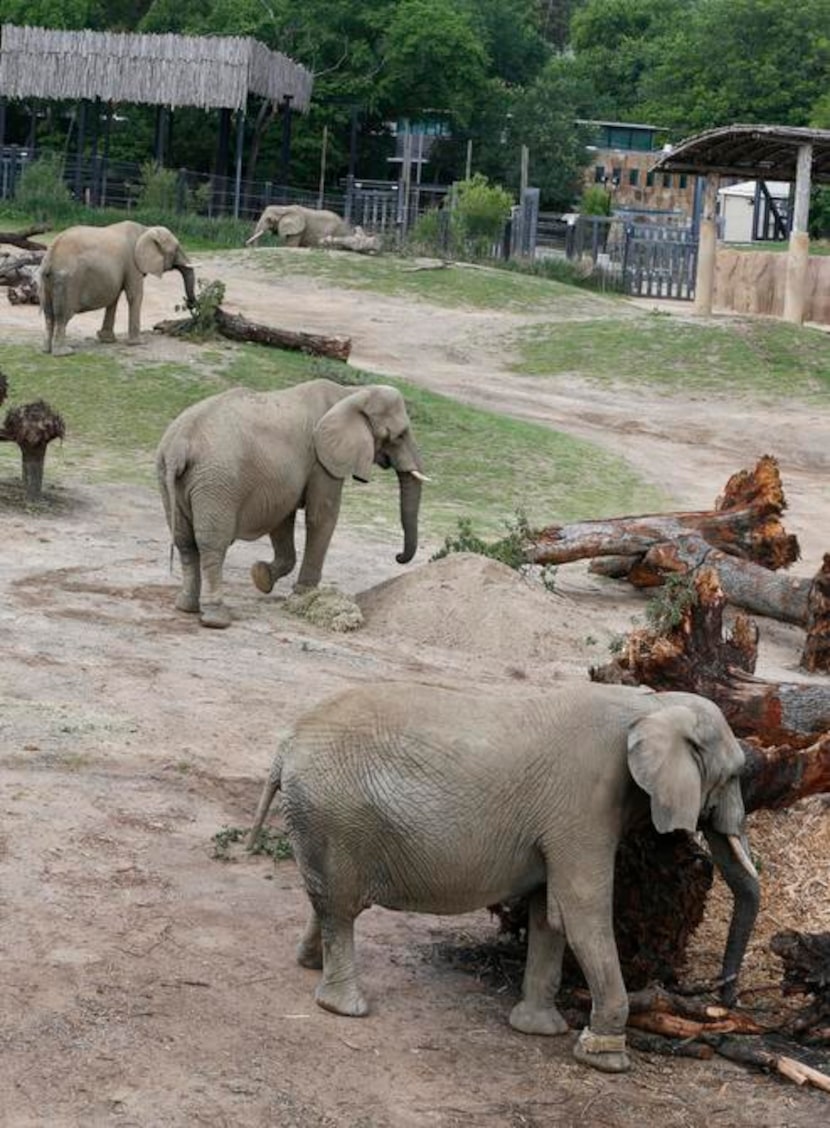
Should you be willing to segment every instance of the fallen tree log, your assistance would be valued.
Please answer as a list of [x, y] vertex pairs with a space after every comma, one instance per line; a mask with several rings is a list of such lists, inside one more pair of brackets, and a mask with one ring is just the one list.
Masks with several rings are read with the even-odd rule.
[[830, 1044], [830, 933], [816, 934], [806, 934], [793, 931], [782, 931], [773, 936], [770, 946], [773, 952], [780, 956], [784, 965], [783, 989], [785, 995], [803, 994], [811, 997], [811, 1001], [793, 1020], [792, 1031], [795, 1036], [810, 1044]]
[[[339, 336], [330, 337], [299, 331], [284, 330], [249, 320], [242, 315], [229, 313], [218, 306], [214, 312], [215, 329], [222, 335], [236, 341], [251, 342], [316, 356], [322, 356], [342, 361], [347, 361], [351, 350], [351, 338]], [[154, 331], [175, 335], [185, 335], [195, 327], [194, 318], [164, 320], [154, 325]]]
[[802, 683], [769, 682], [753, 676], [757, 660], [758, 628], [746, 615], [738, 614], [731, 632], [724, 631], [723, 618], [727, 601], [719, 582], [719, 574], [709, 566], [698, 571], [683, 588], [677, 584], [676, 625], [631, 631], [618, 655], [604, 666], [590, 669], [590, 678], [597, 682], [647, 685], [658, 690], [680, 690], [699, 693], [718, 703], [738, 737], [755, 737], [767, 745], [782, 745], [793, 749], [810, 747], [819, 735], [830, 731], [830, 686]]
[[15, 246], [25, 250], [36, 251], [45, 251], [47, 248], [45, 244], [31, 240], [31, 236], [49, 231], [50, 227], [46, 224], [34, 224], [19, 232], [0, 231], [0, 245], [5, 244]]
[[0, 285], [13, 286], [32, 279], [34, 271], [32, 268], [38, 268], [46, 252], [31, 252], [20, 256], [7, 256], [0, 264]]

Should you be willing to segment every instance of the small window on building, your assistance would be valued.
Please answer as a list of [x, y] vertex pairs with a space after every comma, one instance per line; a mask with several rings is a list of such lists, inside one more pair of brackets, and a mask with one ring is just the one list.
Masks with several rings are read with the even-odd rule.
[[653, 171], [648, 171], [646, 178], [646, 186], [650, 188], [654, 186], [655, 175]]
[[621, 184], [622, 178], [622, 169], [619, 167], [614, 167], [612, 171], [612, 181], [613, 187], [617, 187]]
[[629, 169], [628, 178], [629, 185], [633, 187], [637, 186], [639, 182], [639, 169], [635, 168]]
[[664, 188], [672, 188], [672, 175], [664, 172], [662, 183]]
[[688, 174], [680, 174], [679, 179], [679, 189], [686, 189], [688, 185]]
[[595, 168], [595, 183], [604, 183], [605, 179], [605, 169], [603, 165], [596, 165]]

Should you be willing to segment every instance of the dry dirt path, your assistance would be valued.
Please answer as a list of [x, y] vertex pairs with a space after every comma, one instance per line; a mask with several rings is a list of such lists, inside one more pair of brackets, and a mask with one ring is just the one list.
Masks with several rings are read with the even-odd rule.
[[[374, 1014], [361, 1023], [326, 1015], [311, 1002], [315, 976], [293, 962], [306, 904], [294, 865], [236, 856], [230, 863], [213, 859], [212, 837], [220, 828], [248, 825], [278, 734], [300, 712], [329, 692], [357, 682], [412, 679], [443, 684], [478, 682], [509, 695], [582, 675], [642, 607], [640, 597], [589, 577], [581, 565], [564, 569], [559, 595], [544, 596], [512, 576], [463, 560], [440, 574], [423, 567], [425, 553], [406, 569], [390, 604], [374, 594], [364, 630], [348, 637], [328, 634], [288, 615], [281, 597], [260, 597], [246, 575], [259, 546], [235, 545], [226, 575], [236, 620], [227, 632], [208, 632], [171, 609], [175, 585], [167, 570], [167, 539], [158, 499], [148, 489], [70, 483], [63, 489], [63, 507], [48, 517], [0, 511], [0, 1075], [0, 1126], [277, 1126], [281, 1128], [567, 1128], [571, 1125], [813, 1127], [826, 1114], [826, 1100], [717, 1061], [701, 1064], [637, 1055], [634, 1074], [612, 1079], [575, 1065], [566, 1039], [523, 1038], [505, 1024], [518, 985], [509, 967], [482, 978], [446, 955], [453, 947], [493, 937], [487, 913], [449, 919], [369, 911], [359, 923], [360, 955]], [[251, 273], [234, 259], [204, 259], [199, 270], [227, 282], [227, 306], [281, 326], [352, 334], [355, 363], [602, 441], [690, 507], [709, 503], [730, 473], [767, 450], [776, 420], [740, 404], [711, 405], [596, 392], [569, 378], [552, 387], [508, 375], [493, 333], [509, 336], [523, 320], [504, 313], [433, 310], [423, 304]], [[828, 420], [798, 419], [795, 408], [776, 415], [786, 446], [775, 445], [793, 505], [787, 522], [814, 554], [829, 526], [826, 461], [805, 457], [802, 425], [813, 436]], [[368, 530], [339, 528], [326, 571], [346, 591], [359, 592], [400, 575], [390, 544]], [[2, 339], [34, 340], [39, 333], [37, 309], [0, 305]], [[179, 297], [178, 278], [149, 282], [144, 324], [170, 315]], [[767, 649], [770, 666], [793, 670], [798, 651], [797, 631], [774, 628]], [[148, 335], [137, 356], [186, 356], [192, 345]], [[69, 336], [93, 349], [97, 314], [74, 320]], [[787, 906], [764, 906], [782, 925], [794, 921]], [[1, 449], [0, 478], [17, 471]], [[715, 925], [705, 971], [722, 941]]]

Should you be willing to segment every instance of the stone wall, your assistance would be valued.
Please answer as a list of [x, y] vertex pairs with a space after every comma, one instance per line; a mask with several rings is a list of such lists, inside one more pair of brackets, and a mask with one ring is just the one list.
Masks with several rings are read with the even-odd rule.
[[[781, 318], [784, 310], [784, 297], [788, 254], [784, 250], [776, 252], [742, 251], [719, 246], [716, 253], [714, 308], [733, 312], [771, 315]], [[805, 307], [804, 320], [830, 325], [830, 256], [813, 256], [809, 257], [808, 272], [805, 288]]]

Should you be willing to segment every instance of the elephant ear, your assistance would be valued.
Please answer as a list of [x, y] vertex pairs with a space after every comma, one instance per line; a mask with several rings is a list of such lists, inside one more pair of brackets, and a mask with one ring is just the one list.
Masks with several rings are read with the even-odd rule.
[[671, 705], [648, 714], [634, 723], [628, 732], [628, 765], [635, 782], [650, 796], [652, 821], [658, 832], [663, 833], [678, 829], [692, 832], [696, 829], [702, 802], [702, 781], [695, 754], [701, 755], [695, 741], [697, 718], [694, 710], [685, 705]]
[[284, 216], [279, 220], [278, 227], [278, 232], [281, 237], [287, 237], [301, 234], [306, 226], [306, 220], [300, 213], [291, 213]]
[[143, 274], [151, 274], [160, 277], [166, 269], [171, 267], [179, 248], [178, 240], [169, 229], [163, 226], [155, 226], [147, 229], [138, 239], [135, 246], [134, 255], [137, 266]]
[[326, 470], [335, 478], [344, 479], [350, 475], [364, 482], [369, 480], [375, 454], [375, 443], [368, 420], [354, 402], [355, 396], [348, 396], [329, 409], [316, 424], [313, 433], [313, 440], [317, 457]]

